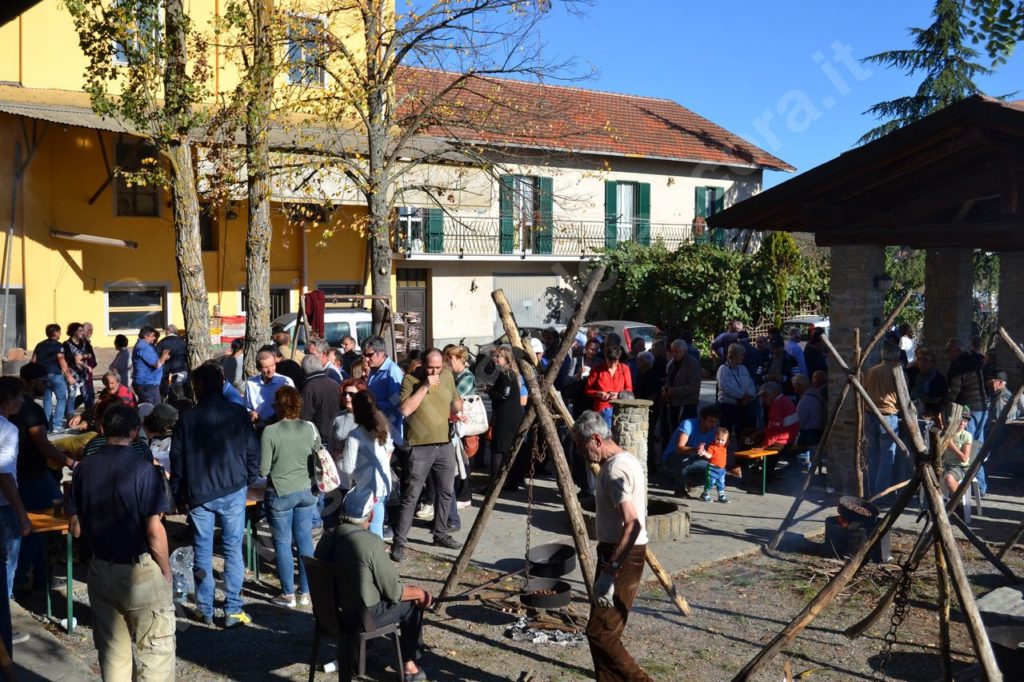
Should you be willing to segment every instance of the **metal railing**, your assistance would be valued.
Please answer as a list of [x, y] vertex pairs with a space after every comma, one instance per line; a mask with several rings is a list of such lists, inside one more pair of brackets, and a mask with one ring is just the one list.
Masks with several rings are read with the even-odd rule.
[[[425, 225], [403, 233], [404, 226], [395, 226], [393, 249], [407, 255], [435, 254], [464, 256], [487, 255], [510, 255], [514, 256], [543, 255], [586, 257], [622, 242], [661, 243], [672, 251], [682, 244], [695, 241], [693, 224], [649, 223], [645, 232], [639, 224], [616, 225], [615, 238], [611, 239], [603, 221], [554, 220], [549, 238], [544, 231], [535, 226], [513, 225], [511, 241], [507, 235], [502, 243], [500, 219], [445, 215], [440, 236], [430, 233]], [[724, 234], [718, 231], [708, 230], [704, 235], [695, 237], [724, 245]]]

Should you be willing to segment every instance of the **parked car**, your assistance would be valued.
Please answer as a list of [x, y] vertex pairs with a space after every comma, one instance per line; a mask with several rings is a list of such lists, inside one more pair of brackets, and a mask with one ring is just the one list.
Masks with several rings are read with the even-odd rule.
[[801, 341], [805, 342], [809, 339], [811, 334], [817, 329], [823, 329], [826, 334], [829, 334], [830, 322], [828, 317], [813, 315], [803, 315], [788, 319], [783, 322], [781, 330], [784, 336], [788, 337], [790, 330], [794, 328], [799, 329]]
[[[363, 309], [336, 309], [325, 311], [325, 337], [331, 347], [338, 348], [341, 344], [341, 339], [347, 335], [352, 336], [355, 340], [358, 348], [364, 340], [372, 335], [372, 315], [370, 311]], [[293, 334], [297, 317], [296, 313], [288, 313], [275, 318], [272, 322], [272, 327], [280, 324], [289, 335]], [[305, 328], [301, 327], [299, 331], [298, 341], [297, 345], [300, 350], [305, 348]]]
[[590, 329], [596, 329], [598, 333], [603, 336], [609, 333], [616, 333], [622, 340], [622, 344], [625, 351], [629, 352], [632, 344], [636, 339], [643, 339], [647, 350], [651, 348], [660, 331], [657, 327], [641, 322], [615, 320], [613, 321], [597, 321], [587, 322], [580, 330], [585, 332]]

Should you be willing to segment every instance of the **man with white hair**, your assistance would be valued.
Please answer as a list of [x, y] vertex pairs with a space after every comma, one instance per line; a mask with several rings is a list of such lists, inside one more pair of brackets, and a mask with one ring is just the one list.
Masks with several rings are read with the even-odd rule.
[[340, 386], [327, 375], [318, 353], [311, 352], [304, 356], [301, 365], [306, 378], [301, 387], [302, 406], [301, 411], [301, 418], [314, 424], [320, 436], [322, 444], [326, 445], [331, 433], [334, 419], [340, 408]]
[[400, 629], [400, 644], [404, 678], [408, 682], [428, 679], [416, 661], [421, 657], [423, 613], [434, 602], [431, 594], [422, 587], [404, 584], [395, 567], [388, 559], [383, 541], [368, 530], [373, 514], [374, 501], [372, 488], [355, 488], [344, 499], [342, 521], [333, 531], [324, 535], [318, 544], [314, 553], [315, 558], [333, 564], [340, 574], [338, 578], [339, 588], [348, 591], [356, 590], [378, 628], [398, 622]]
[[621, 638], [637, 593], [644, 567], [648, 537], [646, 531], [647, 489], [645, 475], [639, 460], [612, 440], [609, 428], [601, 414], [586, 410], [574, 424], [573, 435], [577, 446], [590, 463], [600, 465], [595, 492], [598, 566], [594, 590], [594, 599], [587, 627], [587, 636], [595, 668], [596, 679], [601, 682], [614, 680], [647, 681], [651, 679], [624, 647]]

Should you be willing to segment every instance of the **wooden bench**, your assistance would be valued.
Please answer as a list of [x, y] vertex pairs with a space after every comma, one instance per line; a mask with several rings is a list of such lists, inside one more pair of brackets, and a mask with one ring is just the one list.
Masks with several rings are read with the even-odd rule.
[[769, 457], [786, 456], [796, 455], [806, 448], [792, 445], [788, 445], [777, 449], [769, 448], [748, 448], [750, 449], [735, 452], [735, 458], [742, 459], [751, 462], [755, 462], [759, 461], [761, 466], [761, 494], [766, 495], [767, 469], [767, 461]]

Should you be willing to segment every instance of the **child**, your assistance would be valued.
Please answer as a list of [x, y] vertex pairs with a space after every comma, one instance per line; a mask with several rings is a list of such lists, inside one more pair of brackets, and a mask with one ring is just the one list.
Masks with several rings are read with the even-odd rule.
[[706, 502], [711, 501], [710, 492], [713, 486], [718, 492], [718, 503], [728, 503], [729, 501], [725, 493], [725, 470], [727, 459], [727, 446], [729, 431], [725, 428], [717, 428], [714, 443], [706, 447], [703, 443], [699, 444], [697, 455], [709, 460], [704, 491], [700, 499]]
[[951, 441], [944, 455], [944, 480], [948, 494], [956, 490], [964, 478], [966, 470], [970, 466], [972, 444], [973, 440], [972, 435], [967, 429], [970, 418], [970, 409], [964, 405], [959, 429]]

